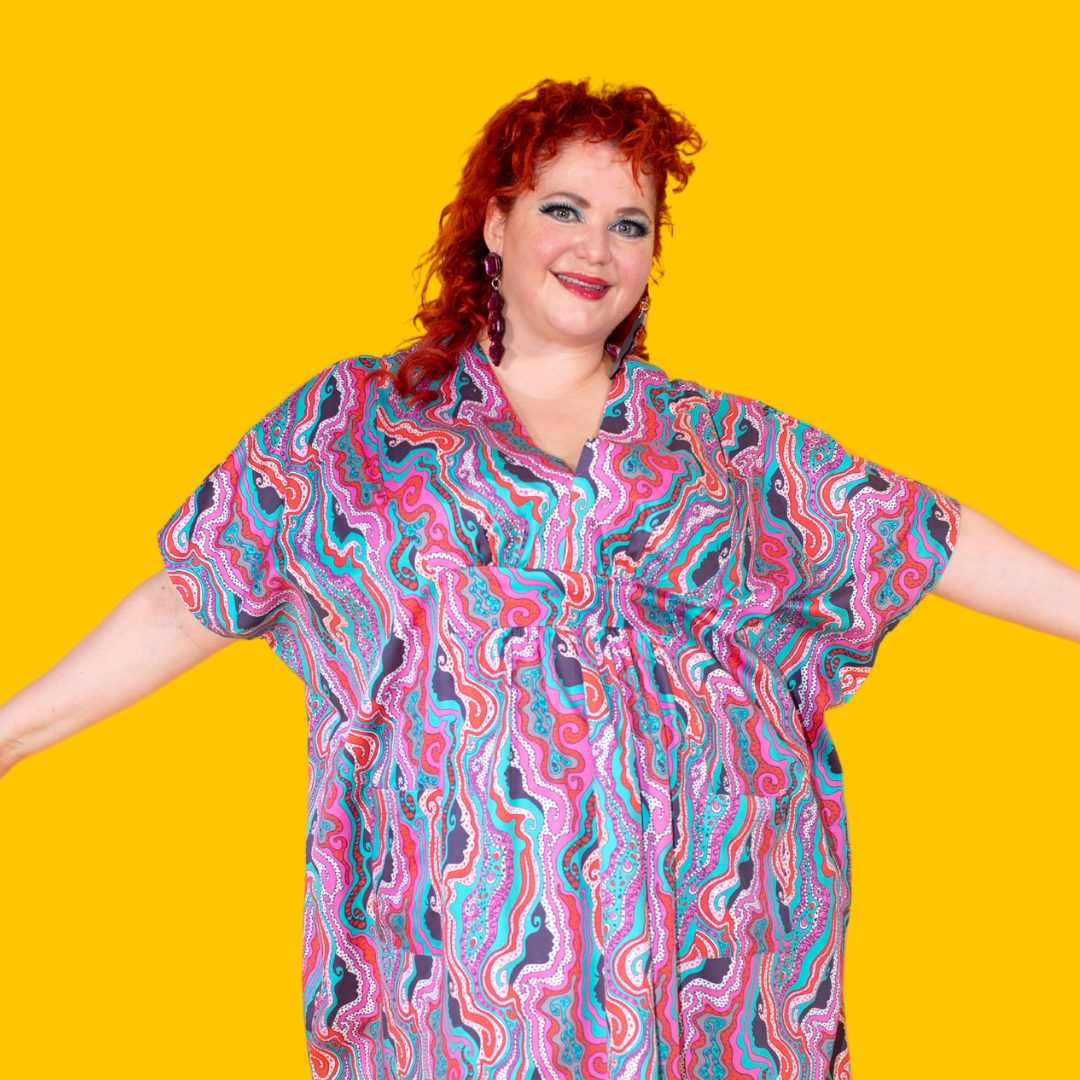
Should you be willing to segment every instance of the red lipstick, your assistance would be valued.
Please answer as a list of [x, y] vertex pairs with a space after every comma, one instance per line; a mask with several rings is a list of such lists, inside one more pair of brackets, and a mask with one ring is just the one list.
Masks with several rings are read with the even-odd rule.
[[588, 300], [598, 300], [603, 298], [612, 285], [602, 279], [583, 274], [573, 273], [553, 272], [557, 279], [566, 289], [575, 295]]

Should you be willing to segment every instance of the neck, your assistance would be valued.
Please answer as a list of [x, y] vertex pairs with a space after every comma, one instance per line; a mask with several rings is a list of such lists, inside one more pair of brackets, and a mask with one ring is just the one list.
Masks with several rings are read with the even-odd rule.
[[[505, 352], [497, 371], [497, 377], [504, 386], [526, 389], [530, 397], [557, 400], [579, 392], [590, 385], [607, 383], [610, 378], [613, 360], [601, 343], [589, 343], [578, 346], [558, 343], [535, 343], [526, 349], [511, 340], [505, 342]], [[479, 342], [486, 352], [487, 340], [483, 335]]]
[[571, 471], [576, 469], [585, 441], [597, 434], [611, 387], [612, 360], [600, 343], [577, 347], [554, 344], [523, 350], [518, 342], [508, 342], [501, 364], [494, 371], [505, 397], [528, 436], [538, 448], [563, 461]]

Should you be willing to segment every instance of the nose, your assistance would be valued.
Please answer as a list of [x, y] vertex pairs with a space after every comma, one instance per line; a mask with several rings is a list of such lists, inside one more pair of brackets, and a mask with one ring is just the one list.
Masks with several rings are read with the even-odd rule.
[[576, 254], [591, 265], [603, 265], [611, 261], [611, 254], [610, 235], [606, 227], [600, 222], [590, 222], [579, 236], [579, 241], [576, 247]]

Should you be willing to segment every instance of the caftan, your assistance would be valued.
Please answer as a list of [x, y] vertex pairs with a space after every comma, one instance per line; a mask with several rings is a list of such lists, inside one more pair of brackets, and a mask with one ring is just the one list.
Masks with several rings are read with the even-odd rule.
[[882, 638], [932, 586], [954, 544], [960, 510], [946, 496], [851, 455], [819, 430], [754, 401], [703, 389], [632, 357], [614, 377], [601, 424], [573, 472], [529, 442], [480, 348], [469, 347], [430, 405], [402, 398], [383, 374], [398, 358], [354, 357], [320, 373], [256, 426], [184, 504], [160, 534], [166, 568], [189, 608], [212, 631], [235, 638], [261, 636], [306, 684], [311, 754], [303, 990], [313, 1076], [338, 1079], [737, 1078], [819, 1080], [849, 1076], [842, 1002], [842, 958], [849, 897], [848, 846], [839, 762], [823, 718], [867, 676]]

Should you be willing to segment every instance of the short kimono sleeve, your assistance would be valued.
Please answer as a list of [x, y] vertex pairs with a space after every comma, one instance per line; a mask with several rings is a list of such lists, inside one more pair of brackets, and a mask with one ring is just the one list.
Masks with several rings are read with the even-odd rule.
[[298, 500], [297, 483], [290, 467], [289, 442], [298, 415], [305, 412], [309, 388], [304, 386], [247, 433], [235, 449], [186, 500], [158, 535], [165, 568], [188, 608], [211, 631], [230, 638], [252, 638], [268, 632], [283, 612], [298, 601], [290, 581], [282, 534], [287, 503]]
[[760, 403], [729, 397], [717, 403], [716, 425], [734, 473], [743, 479], [748, 501], [746, 528], [746, 582], [750, 605], [763, 613], [755, 622], [755, 651], [777, 668], [805, 721], [847, 700], [869, 673], [884, 635], [898, 624], [932, 587], [945, 567], [955, 544], [960, 515], [959, 505], [939, 491], [849, 453], [826, 433]]

